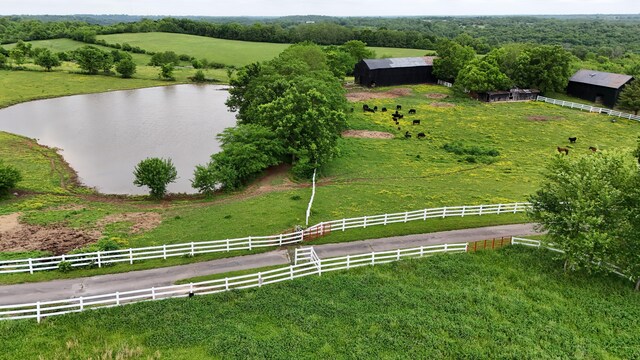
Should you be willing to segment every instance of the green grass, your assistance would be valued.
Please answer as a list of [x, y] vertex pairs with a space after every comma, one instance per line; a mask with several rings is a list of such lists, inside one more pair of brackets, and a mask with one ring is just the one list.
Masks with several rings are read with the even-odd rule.
[[124, 358], [203, 359], [250, 358], [436, 358], [440, 359], [481, 358], [543, 359], [574, 358], [630, 359], [640, 357], [640, 294], [632, 291], [632, 284], [615, 276], [562, 272], [562, 263], [553, 260], [553, 252], [513, 247], [487, 252], [443, 255], [308, 277], [251, 290], [137, 304], [45, 319], [40, 325], [32, 321], [0, 321], [0, 341], [3, 345], [2, 359], [33, 358]]
[[[228, 65], [243, 66], [258, 61], [266, 61], [274, 58], [291, 44], [285, 44], [237, 41], [182, 34], [166, 33], [130, 33], [124, 34], [100, 35], [97, 39], [102, 39], [110, 43], [128, 43], [133, 46], [137, 46], [148, 51], [158, 52], [163, 51], [173, 51], [179, 54], [186, 54], [200, 59], [204, 58], [211, 62], [216, 62]], [[422, 56], [433, 53], [427, 50], [394, 48], [369, 47], [376, 52], [377, 57], [405, 57]]]
[[237, 41], [182, 34], [166, 33], [155, 33], [138, 33], [103, 35], [97, 37], [110, 43], [128, 43], [133, 46], [137, 46], [148, 51], [158, 52], [165, 51], [173, 51], [178, 54], [186, 54], [199, 59], [204, 58], [211, 62], [216, 62], [228, 65], [243, 66], [258, 61], [266, 61], [276, 57], [280, 53], [290, 45], [282, 44]]
[[[402, 98], [369, 100], [367, 104], [395, 108], [395, 104], [402, 104], [405, 115], [408, 109], [415, 108], [418, 114], [401, 119], [401, 130], [397, 130], [389, 113], [366, 114], [358, 110], [348, 116], [350, 128], [386, 131], [397, 136], [388, 140], [343, 138], [339, 144], [340, 155], [323, 168], [309, 224], [330, 220], [443, 206], [487, 204], [523, 201], [538, 188], [543, 166], [556, 155], [556, 146], [570, 146], [570, 156], [590, 155], [589, 145], [604, 150], [633, 148], [640, 129], [637, 123], [621, 120], [612, 124], [607, 117], [542, 103], [486, 104], [455, 96], [443, 86], [410, 86], [412, 94]], [[188, 199], [165, 202], [152, 202], [140, 197], [124, 200], [85, 196], [86, 190], [60, 188], [60, 173], [51, 171], [51, 161], [61, 165], [61, 158], [51, 150], [39, 148], [26, 138], [3, 134], [0, 138], [0, 158], [23, 169], [27, 179], [18, 185], [27, 195], [0, 203], [0, 215], [20, 211], [24, 222], [41, 225], [62, 225], [80, 229], [94, 229], [99, 219], [107, 215], [129, 212], [159, 212], [163, 220], [157, 228], [141, 234], [128, 234], [125, 224], [115, 225], [103, 235], [123, 237], [133, 247], [276, 234], [302, 224], [310, 192], [308, 186], [253, 196], [234, 194], [217, 195], [214, 199]], [[335, 233], [316, 242], [335, 242], [527, 221], [523, 214], [458, 218], [378, 227]], [[469, 162], [467, 155], [457, 155], [442, 148], [457, 141], [468, 147], [478, 146], [500, 152], [494, 163]], [[55, 273], [32, 277], [21, 275], [6, 281], [18, 282], [55, 277]], [[436, 101], [425, 97], [429, 93], [444, 93], [450, 97]], [[60, 205], [81, 204], [83, 211], [67, 210]], [[94, 274], [88, 270], [71, 273], [73, 277]], [[10, 76], [15, 74], [40, 75], [34, 72], [6, 72]], [[567, 144], [570, 136], [578, 136], [578, 144]], [[413, 138], [405, 141], [403, 134], [407, 130], [414, 134]], [[415, 139], [417, 132], [426, 132], [427, 139]], [[126, 271], [125, 267], [114, 267], [103, 271]], [[88, 81], [98, 77], [72, 75]], [[411, 125], [412, 119], [421, 119], [421, 125]], [[153, 266], [165, 266], [173, 263], [156, 262]], [[5, 97], [14, 95], [0, 87]], [[356, 109], [361, 109], [362, 103], [354, 103]], [[282, 184], [282, 177], [271, 181]], [[136, 80], [121, 80], [123, 85]], [[386, 91], [390, 89], [380, 88], [373, 91]], [[202, 261], [197, 258], [184, 261]]]

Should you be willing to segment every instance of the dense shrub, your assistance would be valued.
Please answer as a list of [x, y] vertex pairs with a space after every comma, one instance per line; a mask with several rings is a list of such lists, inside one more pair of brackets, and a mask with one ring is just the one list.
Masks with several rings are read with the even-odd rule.
[[171, 159], [152, 158], [148, 158], [143, 160], [135, 167], [134, 172], [135, 179], [133, 183], [137, 186], [148, 186], [150, 189], [150, 196], [157, 199], [161, 198], [165, 195], [167, 185], [177, 179], [177, 172], [175, 167], [172, 163]]
[[483, 147], [475, 145], [467, 145], [461, 142], [455, 142], [453, 143], [448, 143], [443, 146], [443, 149], [449, 152], [455, 153], [457, 155], [464, 155], [487, 156], [496, 157], [500, 155], [499, 151], [495, 149]]
[[18, 169], [10, 165], [5, 165], [0, 162], [0, 194], [6, 194], [10, 190], [14, 188], [18, 182], [22, 180], [22, 176]]

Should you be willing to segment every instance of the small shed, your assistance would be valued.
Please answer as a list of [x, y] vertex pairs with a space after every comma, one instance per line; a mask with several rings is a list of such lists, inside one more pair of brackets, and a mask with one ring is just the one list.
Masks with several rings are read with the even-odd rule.
[[486, 102], [493, 102], [526, 101], [532, 101], [537, 99], [537, 97], [540, 93], [540, 91], [536, 89], [523, 89], [515, 88], [508, 91], [492, 91], [483, 93], [479, 93], [475, 96], [478, 100]]
[[610, 108], [614, 108], [620, 93], [626, 84], [633, 80], [633, 77], [629, 75], [603, 72], [583, 69], [578, 71], [569, 79], [569, 83], [567, 89], [567, 94], [586, 100], [602, 104]]
[[354, 73], [355, 77], [355, 82], [368, 87], [426, 83], [435, 83], [437, 80], [433, 74], [433, 62], [434, 56], [426, 56], [424, 57], [396, 58], [374, 59], [364, 59], [355, 65]]

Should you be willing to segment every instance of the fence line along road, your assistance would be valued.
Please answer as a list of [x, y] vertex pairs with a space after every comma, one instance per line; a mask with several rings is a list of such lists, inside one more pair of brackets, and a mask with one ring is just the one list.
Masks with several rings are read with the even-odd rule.
[[355, 228], [365, 228], [374, 226], [437, 218], [473, 216], [524, 212], [530, 207], [530, 203], [511, 203], [507, 204], [498, 204], [467, 206], [444, 207], [388, 214], [350, 218], [319, 223], [306, 229], [291, 233], [266, 236], [251, 236], [242, 238], [196, 242], [107, 251], [63, 255], [47, 257], [0, 261], [0, 274], [19, 273], [53, 270], [58, 269], [60, 262], [66, 262], [72, 267], [80, 267], [91, 266], [102, 267], [110, 264], [123, 263], [133, 264], [134, 261], [153, 259], [165, 259], [178, 256], [193, 256], [200, 254], [246, 250], [269, 247], [276, 247], [304, 242], [306, 238], [325, 235], [333, 231], [344, 231]]
[[554, 99], [541, 96], [537, 96], [537, 101], [541, 101], [553, 104], [587, 111], [592, 112], [606, 114], [610, 116], [614, 116], [627, 119], [633, 120], [640, 121], [640, 116], [613, 110], [611, 109], [596, 107], [589, 105]]
[[327, 272], [386, 263], [408, 258], [422, 257], [439, 253], [458, 252], [465, 252], [467, 248], [467, 243], [432, 245], [409, 249], [402, 249], [322, 259], [318, 257], [313, 248], [296, 249], [296, 264], [273, 270], [215, 280], [130, 291], [60, 300], [0, 306], [0, 320], [23, 319], [36, 319], [39, 323], [43, 318], [94, 309], [118, 306], [137, 302], [157, 300], [178, 297], [190, 297], [227, 291], [235, 289], [242, 289], [253, 288], [312, 275], [321, 275]]

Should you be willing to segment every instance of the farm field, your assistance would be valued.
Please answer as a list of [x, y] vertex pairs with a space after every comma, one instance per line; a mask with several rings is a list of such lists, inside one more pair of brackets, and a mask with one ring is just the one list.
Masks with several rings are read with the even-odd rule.
[[443, 255], [308, 277], [251, 290], [234, 291], [229, 293], [135, 304], [46, 319], [39, 325], [34, 321], [0, 322], [0, 341], [3, 345], [2, 359], [29, 358], [155, 358], [188, 359], [277, 357], [282, 358], [320, 357], [327, 358], [582, 358], [630, 359], [640, 356], [640, 298], [627, 281], [614, 276], [582, 273], [563, 273], [561, 262], [554, 260], [552, 252], [514, 247], [508, 247], [497, 251], [485, 251], [474, 254]]
[[[216, 62], [228, 65], [243, 66], [254, 62], [271, 60], [291, 44], [284, 44], [236, 41], [184, 34], [164, 33], [128, 33], [124, 34], [101, 35], [97, 37], [110, 43], [128, 43], [133, 46], [137, 46], [143, 49], [156, 52], [163, 51], [173, 51], [179, 54], [186, 54], [200, 59], [204, 58], [211, 62]], [[392, 48], [370, 47], [378, 57], [385, 56], [393, 57], [420, 56], [427, 54], [428, 50]]]
[[[323, 168], [311, 214], [310, 224], [349, 217], [380, 214], [443, 206], [470, 205], [524, 201], [537, 188], [545, 162], [557, 155], [556, 146], [570, 146], [570, 156], [591, 155], [588, 146], [596, 146], [599, 150], [632, 149], [640, 130], [639, 123], [621, 120], [613, 124], [605, 115], [591, 114], [542, 103], [487, 104], [457, 97], [444, 87], [428, 85], [398, 88], [380, 88], [375, 90], [351, 89], [349, 98], [376, 96], [380, 98], [352, 103], [356, 110], [349, 115], [348, 125], [353, 130], [383, 131], [391, 135], [389, 139], [356, 138], [346, 137], [340, 140], [340, 156]], [[147, 201], [140, 197], [128, 199], [98, 196], [67, 181], [62, 185], [59, 178], [70, 179], [70, 173], [52, 171], [49, 164], [62, 164], [62, 159], [52, 151], [44, 151], [28, 139], [4, 134], [0, 139], [0, 157], [5, 161], [33, 174], [19, 185], [21, 196], [0, 204], [0, 214], [20, 213], [20, 222], [45, 230], [60, 227], [86, 235], [98, 230], [98, 237], [91, 237], [79, 246], [101, 238], [118, 238], [125, 248], [274, 234], [304, 223], [306, 206], [311, 193], [307, 183], [294, 181], [284, 172], [260, 180], [242, 191], [217, 195], [213, 198], [175, 198], [160, 202]], [[453, 218], [334, 233], [315, 242], [335, 242], [527, 221], [526, 215]], [[406, 117], [400, 121], [401, 131], [391, 120], [390, 113], [364, 113], [361, 109], [364, 102], [372, 106], [395, 108], [395, 104], [402, 104]], [[465, 148], [476, 147], [497, 151], [498, 156], [457, 155], [444, 149], [447, 144]], [[48, 278], [54, 274], [34, 276], [12, 276], [0, 281], [17, 282]], [[165, 265], [206, 260], [208, 256], [168, 261]], [[71, 277], [95, 274], [95, 269], [70, 272]], [[127, 271], [128, 267], [114, 266], [99, 273]], [[569, 136], [578, 136], [578, 144], [568, 145]], [[133, 231], [148, 220], [152, 224], [141, 231]], [[410, 131], [414, 137], [405, 140], [404, 131]], [[425, 139], [416, 139], [418, 132], [425, 132]], [[400, 92], [401, 96], [390, 99], [391, 92]], [[407, 115], [410, 108], [416, 109], [417, 115]], [[4, 253], [3, 257], [16, 257], [16, 253]], [[137, 213], [136, 218], [126, 218], [128, 213]], [[414, 118], [421, 121], [419, 125], [412, 125]], [[103, 218], [113, 219], [105, 226]], [[160, 261], [153, 266], [163, 266]]]

